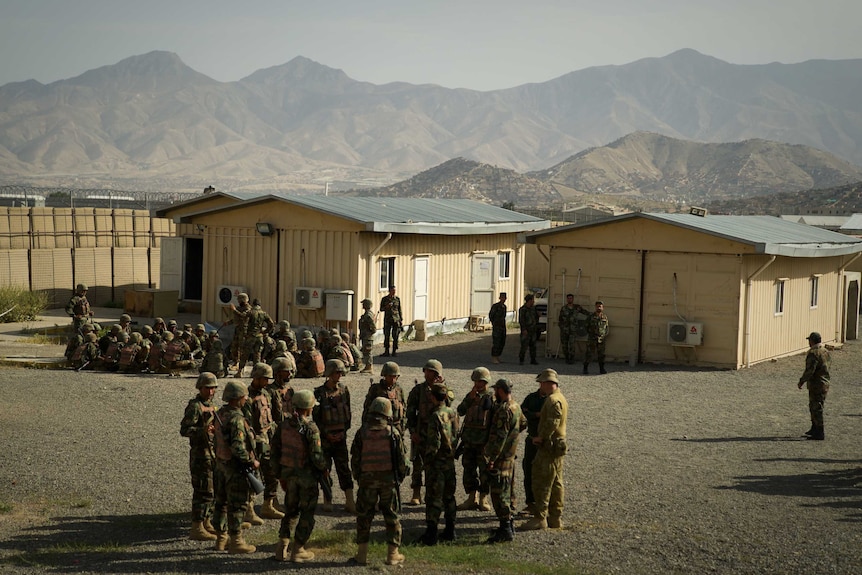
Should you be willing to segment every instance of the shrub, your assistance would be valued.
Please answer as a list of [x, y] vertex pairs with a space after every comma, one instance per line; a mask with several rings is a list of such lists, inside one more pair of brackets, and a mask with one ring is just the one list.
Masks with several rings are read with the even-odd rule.
[[17, 286], [2, 286], [0, 290], [0, 313], [12, 309], [0, 318], [0, 322], [4, 323], [33, 321], [48, 307], [48, 294], [43, 291], [32, 292], [25, 288]]

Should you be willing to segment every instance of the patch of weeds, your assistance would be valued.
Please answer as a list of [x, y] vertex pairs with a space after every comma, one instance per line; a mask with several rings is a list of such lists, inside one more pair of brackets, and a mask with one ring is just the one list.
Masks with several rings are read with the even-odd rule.
[[53, 553], [57, 554], [74, 553], [115, 553], [127, 550], [130, 546], [121, 544], [117, 542], [94, 543], [90, 543], [79, 541], [73, 541], [56, 544], [42, 551], [49, 554]]
[[92, 501], [88, 499], [75, 499], [68, 502], [68, 506], [77, 509], [83, 509], [91, 507]]
[[17, 339], [16, 342], [37, 345], [57, 345], [65, 342], [65, 338], [54, 336], [50, 336], [43, 334], [35, 334], [30, 336]]
[[0, 514], [8, 514], [12, 512], [14, 508], [12, 504], [4, 501], [0, 501]]

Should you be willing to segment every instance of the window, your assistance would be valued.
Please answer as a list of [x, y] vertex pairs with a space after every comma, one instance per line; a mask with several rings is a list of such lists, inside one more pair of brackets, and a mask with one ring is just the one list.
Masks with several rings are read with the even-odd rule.
[[498, 278], [502, 280], [510, 279], [510, 274], [511, 252], [499, 252], [498, 255]]
[[384, 291], [388, 291], [390, 285], [394, 285], [395, 271], [395, 257], [389, 258], [381, 258], [379, 261], [379, 290]]
[[784, 305], [785, 285], [786, 281], [784, 278], [780, 278], [776, 281], [775, 304], [775, 314], [779, 315], [783, 314], [784, 310]]
[[810, 279], [810, 308], [814, 309], [818, 307], [819, 287], [819, 282], [820, 274], [814, 274]]

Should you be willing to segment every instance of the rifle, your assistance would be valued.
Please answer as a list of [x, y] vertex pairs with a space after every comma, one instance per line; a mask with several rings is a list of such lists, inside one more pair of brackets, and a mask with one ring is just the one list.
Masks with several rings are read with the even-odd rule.
[[[264, 485], [256, 475], [253, 465], [244, 463], [237, 461], [237, 468], [239, 472], [246, 476], [249, 485], [257, 495], [264, 491]], [[224, 426], [217, 411], [213, 411], [214, 415], [218, 421], [221, 432], [224, 437]]]
[[[319, 485], [324, 496], [324, 501], [332, 501], [333, 494], [332, 489], [333, 483], [328, 471], [321, 471], [312, 466], [311, 468], [312, 474]], [[299, 421], [298, 432], [307, 439], [308, 427], [302, 423], [302, 421], [297, 415], [297, 420]]]
[[89, 365], [92, 361], [93, 360], [88, 360], [79, 367], [74, 370], [77, 372], [79, 372]]

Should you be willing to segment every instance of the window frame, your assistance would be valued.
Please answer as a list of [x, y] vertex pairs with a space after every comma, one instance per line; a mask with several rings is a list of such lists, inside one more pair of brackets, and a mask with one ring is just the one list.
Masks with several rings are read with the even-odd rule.
[[810, 290], [809, 309], [817, 309], [819, 304], [819, 284], [820, 278], [822, 274], [813, 274], [810, 279]]
[[774, 316], [780, 316], [784, 314], [786, 293], [786, 288], [787, 278], [777, 278], [775, 282], [775, 289], [774, 312]]
[[[498, 280], [511, 280], [511, 261], [512, 251], [500, 251], [497, 255], [497, 276]], [[502, 274], [505, 270], [505, 275]]]
[[390, 285], [394, 285], [395, 267], [395, 257], [381, 257], [378, 261], [378, 291], [388, 291]]

